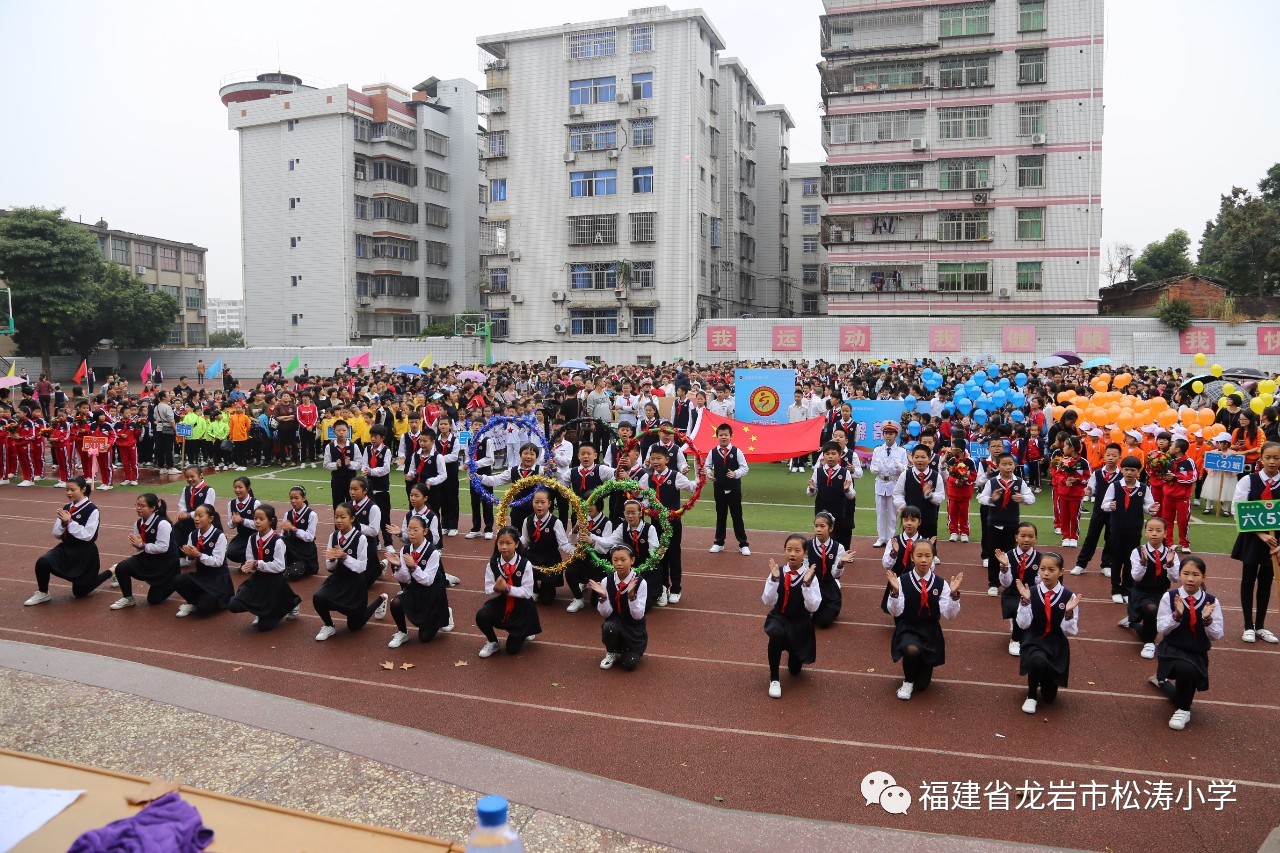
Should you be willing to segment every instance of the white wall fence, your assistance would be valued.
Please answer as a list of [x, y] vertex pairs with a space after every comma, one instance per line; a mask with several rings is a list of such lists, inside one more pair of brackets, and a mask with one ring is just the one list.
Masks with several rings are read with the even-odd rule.
[[[790, 359], [842, 361], [853, 359], [994, 356], [1001, 361], [1031, 362], [1061, 350], [1080, 350], [1084, 360], [1104, 355], [1116, 363], [1192, 368], [1192, 353], [1201, 352], [1225, 367], [1255, 367], [1270, 372], [1280, 372], [1280, 323], [1227, 323], [1201, 320], [1183, 337], [1152, 318], [1061, 317], [1044, 315], [870, 318], [842, 317], [702, 321], [695, 332], [691, 354], [698, 361]], [[474, 365], [484, 362], [484, 342], [478, 339], [430, 338], [422, 339], [380, 339], [365, 347], [332, 347], [102, 351], [89, 360], [100, 378], [118, 367], [134, 381], [148, 358], [163, 369], [169, 382], [186, 373], [194, 379], [197, 359], [209, 366], [221, 358], [239, 379], [255, 379], [272, 363], [288, 364], [296, 354], [315, 373], [327, 374], [344, 365], [346, 359], [371, 352], [371, 360], [396, 365], [419, 362], [430, 353], [434, 364]], [[578, 341], [567, 335], [562, 341], [519, 344], [500, 342], [492, 345], [494, 359], [544, 361], [553, 356], [559, 359], [599, 357], [608, 363], [637, 363], [643, 356], [656, 364], [690, 357], [690, 343], [632, 343], [613, 340]], [[54, 381], [68, 382], [80, 364], [78, 357], [63, 356], [53, 359]], [[19, 357], [15, 360], [33, 376], [39, 375], [40, 359]], [[1103, 351], [1091, 353], [1077, 344], [1090, 345]], [[711, 350], [712, 343], [734, 349]]]

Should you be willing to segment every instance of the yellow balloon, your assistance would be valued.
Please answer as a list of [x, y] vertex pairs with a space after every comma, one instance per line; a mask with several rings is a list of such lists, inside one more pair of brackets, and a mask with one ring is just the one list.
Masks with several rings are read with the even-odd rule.
[[1210, 373], [1215, 377], [1220, 377], [1223, 371], [1223, 369], [1221, 365], [1214, 363], [1210, 368]]
[[1274, 394], [1277, 389], [1277, 384], [1274, 380], [1269, 379], [1259, 382], [1258, 389], [1261, 394]]
[[1235, 392], [1236, 388], [1233, 383], [1229, 382], [1225, 382], [1222, 387], [1222, 391], [1224, 395], [1229, 395]]
[[1195, 380], [1192, 384], [1192, 390], [1197, 394], [1203, 393], [1205, 387], [1203, 382], [1199, 380]]
[[1228, 405], [1228, 401], [1227, 397], [1223, 396], [1218, 398], [1216, 405], [1218, 409], [1224, 408]]
[[1196, 365], [1200, 366], [1204, 366], [1207, 361], [1207, 356], [1203, 353], [1197, 353], [1194, 357], [1194, 361]]
[[1251, 410], [1256, 414], [1261, 414], [1266, 407], [1264, 400], [1260, 397], [1254, 397], [1249, 404]]
[[1265, 406], [1270, 407], [1275, 401], [1275, 396], [1271, 393], [1266, 393], [1261, 395], [1261, 399], [1263, 400]]

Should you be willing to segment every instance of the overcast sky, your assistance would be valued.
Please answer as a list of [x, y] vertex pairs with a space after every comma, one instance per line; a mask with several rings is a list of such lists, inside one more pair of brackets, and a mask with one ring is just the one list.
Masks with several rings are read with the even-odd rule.
[[[620, 16], [640, 2], [585, 6], [551, 0], [472, 4], [314, 1], [306, 4], [221, 0], [217, 3], [0, 0], [0, 97], [6, 129], [0, 138], [0, 205], [64, 207], [69, 217], [207, 246], [209, 291], [212, 296], [239, 296], [240, 266], [237, 142], [217, 93], [223, 75], [239, 70], [276, 68], [353, 86], [385, 80], [409, 87], [428, 77], [469, 77], [479, 83], [477, 35], [580, 21], [593, 8], [597, 18]], [[1232, 185], [1253, 188], [1269, 166], [1280, 160], [1280, 111], [1274, 109], [1280, 62], [1273, 38], [1280, 29], [1280, 5], [1272, 0], [1114, 0], [1107, 6], [1103, 190], [1104, 246], [1118, 240], [1141, 246], [1181, 226], [1196, 239]], [[819, 160], [819, 3], [707, 0], [702, 6], [728, 42], [726, 53], [743, 59], [769, 102], [786, 104], [797, 122], [791, 138], [793, 161]]]

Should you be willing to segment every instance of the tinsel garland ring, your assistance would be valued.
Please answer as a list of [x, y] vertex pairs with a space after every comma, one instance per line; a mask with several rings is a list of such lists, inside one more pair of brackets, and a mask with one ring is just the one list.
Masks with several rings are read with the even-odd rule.
[[[657, 507], [656, 519], [659, 532], [659, 546], [655, 551], [651, 551], [646, 560], [633, 569], [638, 573], [643, 574], [656, 567], [665, 554], [670, 544], [673, 532], [670, 522], [670, 511], [662, 504], [655, 490], [643, 488], [638, 482], [630, 480], [608, 480], [597, 487], [583, 499], [584, 506], [599, 504], [608, 496], [614, 492], [621, 491], [635, 499], [643, 498], [649, 502], [650, 508]], [[587, 553], [595, 565], [608, 573], [614, 571], [611, 561], [604, 555], [599, 554], [594, 547], [588, 547]], [[631, 545], [624, 540], [623, 544]]]
[[[470, 482], [474, 491], [486, 504], [494, 505], [498, 500], [490, 489], [484, 485], [478, 472], [478, 454], [483, 438], [492, 430], [500, 426], [516, 425], [528, 431], [531, 440], [541, 444], [542, 448], [542, 457], [541, 464], [550, 466], [552, 459], [551, 443], [534, 418], [527, 415], [514, 417], [506, 415], [494, 415], [471, 438], [468, 449], [467, 460]], [[519, 508], [528, 505], [533, 497], [531, 493], [513, 505]]]
[[571, 555], [554, 566], [546, 567], [535, 567], [540, 571], [551, 574], [561, 574], [572, 562], [580, 557], [590, 547], [589, 523], [582, 503], [578, 496], [558, 480], [541, 475], [531, 475], [520, 480], [512, 485], [503, 496], [496, 509], [496, 521], [499, 528], [508, 525], [511, 506], [520, 504], [513, 502], [514, 496], [527, 490], [529, 494], [525, 500], [530, 501], [541, 487], [552, 491], [565, 498], [576, 519], [577, 546]]
[[[643, 430], [638, 433], [623, 446], [622, 454], [638, 447], [642, 439], [649, 436], [674, 435], [677, 442], [694, 455], [698, 476], [694, 491], [680, 508], [670, 511], [670, 518], [679, 518], [696, 504], [707, 481], [705, 454], [696, 447], [684, 431], [668, 426], [662, 426]], [[658, 512], [650, 506], [648, 511], [651, 517], [658, 518]], [[671, 470], [678, 471], [678, 465], [672, 464]]]

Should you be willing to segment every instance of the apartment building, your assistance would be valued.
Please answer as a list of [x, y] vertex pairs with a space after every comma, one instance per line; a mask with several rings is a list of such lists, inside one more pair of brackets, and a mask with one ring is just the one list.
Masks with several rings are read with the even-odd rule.
[[824, 165], [821, 190], [827, 204], [820, 236], [828, 254], [822, 277], [828, 310], [833, 314], [956, 313], [1007, 311], [1096, 314], [1099, 265], [1103, 54], [1103, 0], [1064, 3], [1051, 0], [825, 0], [821, 26]]
[[[687, 349], [697, 321], [717, 316], [777, 315], [756, 293], [759, 160], [757, 110], [765, 103], [740, 61], [720, 58], [725, 41], [701, 10], [675, 11], [660, 6], [630, 11], [625, 17], [484, 36], [478, 39], [487, 80], [479, 109], [487, 124], [478, 140], [488, 183], [487, 212], [480, 231], [485, 298], [495, 337], [532, 356], [547, 349], [615, 360], [671, 356]], [[782, 164], [781, 151], [769, 155]]]
[[231, 128], [239, 133], [245, 334], [248, 345], [329, 346], [377, 338], [416, 336], [435, 322], [452, 327], [454, 314], [479, 309], [482, 171], [473, 147], [477, 124], [475, 84], [463, 79], [427, 79], [410, 91], [384, 81], [355, 90], [276, 72], [231, 76], [220, 91]]
[[821, 241], [822, 220], [826, 213], [826, 203], [821, 193], [823, 162], [791, 163], [787, 176], [788, 189], [784, 200], [784, 215], [788, 221], [786, 243], [789, 252], [793, 281], [799, 289], [799, 314], [805, 316], [826, 314], [824, 295], [821, 291], [822, 270], [827, 260], [826, 248]]
[[238, 299], [207, 298], [208, 331], [211, 335], [218, 332], [239, 332], [243, 334], [244, 328], [244, 300]]

